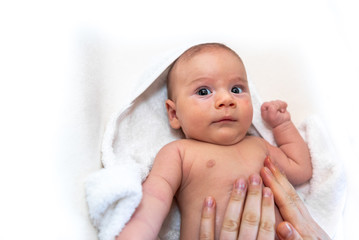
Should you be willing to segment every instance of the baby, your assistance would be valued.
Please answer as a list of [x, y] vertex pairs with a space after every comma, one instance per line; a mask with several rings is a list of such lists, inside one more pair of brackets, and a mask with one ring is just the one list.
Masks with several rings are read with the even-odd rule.
[[174, 197], [177, 201], [181, 214], [181, 239], [198, 239], [201, 212], [204, 198], [210, 195], [216, 199], [217, 212], [216, 229], [216, 239], [218, 239], [219, 230], [222, 225], [224, 213], [235, 181], [239, 176], [247, 178], [252, 174], [260, 171], [264, 160], [268, 156], [283, 170], [292, 184], [297, 185], [304, 183], [312, 177], [312, 169], [309, 151], [306, 144], [290, 119], [290, 114], [286, 111], [287, 104], [281, 101], [276, 101], [264, 103], [261, 108], [262, 117], [268, 125], [272, 127], [277, 147], [271, 145], [262, 138], [248, 135], [247, 132], [251, 125], [253, 114], [251, 99], [245, 68], [241, 59], [234, 51], [224, 45], [216, 43], [195, 45], [182, 54], [173, 65], [168, 75], [168, 99], [166, 105], [169, 122], [172, 128], [182, 130], [186, 138], [169, 143], [160, 150], [155, 159], [151, 172], [143, 184], [143, 198], [131, 219], [116, 239], [156, 239], [163, 222], [169, 211]]

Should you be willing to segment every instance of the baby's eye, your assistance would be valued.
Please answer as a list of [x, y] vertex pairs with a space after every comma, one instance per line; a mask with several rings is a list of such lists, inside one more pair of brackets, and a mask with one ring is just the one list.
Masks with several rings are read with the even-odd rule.
[[209, 89], [205, 88], [202, 88], [198, 90], [197, 93], [197, 94], [202, 96], [206, 95], [211, 94], [211, 91]]
[[237, 86], [236, 86], [232, 88], [231, 91], [232, 93], [239, 94], [243, 92], [242, 88]]

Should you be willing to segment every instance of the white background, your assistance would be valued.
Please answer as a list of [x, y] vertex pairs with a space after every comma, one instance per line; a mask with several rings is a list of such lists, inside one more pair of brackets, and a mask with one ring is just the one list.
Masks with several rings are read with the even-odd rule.
[[[303, 109], [292, 114], [297, 124], [308, 114], [316, 112], [325, 119], [340, 150], [348, 172], [348, 203], [344, 222], [346, 239], [355, 234], [358, 211], [358, 193], [359, 131], [358, 103], [359, 60], [359, 9], [355, 0], [257, 1], [44, 1], [30, 1], [9, 1], [0, 3], [0, 109], [1, 113], [0, 136], [1, 151], [0, 180], [0, 239], [96, 239], [95, 231], [89, 222], [82, 184], [87, 175], [100, 167], [100, 146], [105, 124], [109, 117], [127, 98], [129, 93], [136, 87], [133, 81], [143, 68], [158, 54], [184, 41], [212, 39], [239, 44], [239, 53], [244, 59], [249, 75], [257, 80], [258, 87], [274, 81], [273, 88], [257, 88], [268, 99], [285, 97], [294, 109]], [[279, 83], [278, 78], [288, 80]]]

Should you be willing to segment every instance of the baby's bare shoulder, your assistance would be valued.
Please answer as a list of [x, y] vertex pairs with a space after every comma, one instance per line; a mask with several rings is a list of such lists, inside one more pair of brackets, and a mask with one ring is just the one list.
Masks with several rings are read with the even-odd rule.
[[181, 149], [183, 144], [182, 145], [181, 140], [177, 140], [170, 142], [165, 145], [160, 149], [159, 153], [164, 152], [170, 152], [177, 151]]
[[164, 149], [180, 149], [188, 147], [192, 144], [192, 143], [197, 142], [189, 139], [179, 139], [168, 143], [161, 148]]
[[210, 144], [203, 142], [191, 139], [179, 139], [174, 141], [173, 141], [165, 145], [164, 148], [175, 148], [183, 150], [199, 147], [202, 147]]
[[183, 156], [184, 152], [189, 148], [194, 146], [192, 145], [197, 141], [193, 141], [188, 139], [179, 139], [168, 143], [161, 148], [158, 154], [172, 154], [177, 153], [180, 155], [178, 156]]

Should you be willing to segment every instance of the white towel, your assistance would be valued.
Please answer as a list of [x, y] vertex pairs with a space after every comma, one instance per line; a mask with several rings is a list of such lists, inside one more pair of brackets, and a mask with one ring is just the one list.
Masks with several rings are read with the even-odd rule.
[[[113, 115], [106, 128], [102, 148], [102, 160], [104, 168], [97, 172], [90, 175], [86, 182], [86, 195], [89, 208], [90, 217], [94, 225], [99, 230], [99, 240], [113, 240], [130, 218], [142, 198], [141, 184], [148, 174], [157, 153], [165, 144], [182, 137], [180, 132], [171, 129], [168, 122], [165, 106], [165, 101], [167, 97], [166, 84], [166, 78], [169, 67], [174, 61], [179, 56], [192, 45], [186, 45], [158, 59], [161, 60], [155, 64], [140, 78], [137, 90], [131, 99], [118, 112]], [[317, 117], [312, 116], [306, 119], [299, 128], [303, 137], [308, 144], [312, 158], [313, 176], [310, 182], [296, 189], [300, 195], [314, 218], [331, 237], [335, 236], [337, 225], [344, 207], [346, 183], [343, 167], [341, 162], [323, 124]], [[256, 135], [261, 136], [271, 143], [275, 144], [271, 130], [266, 126], [262, 120], [260, 113], [261, 101], [253, 83], [249, 80], [254, 111], [252, 126], [250, 132]], [[171, 211], [164, 224], [159, 235], [161, 239], [179, 239], [180, 215], [177, 206], [173, 204]]]

